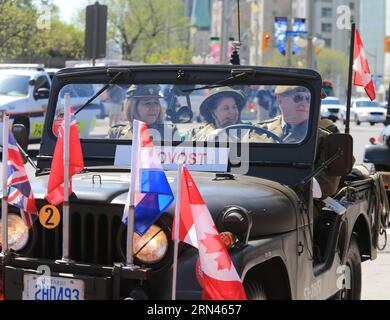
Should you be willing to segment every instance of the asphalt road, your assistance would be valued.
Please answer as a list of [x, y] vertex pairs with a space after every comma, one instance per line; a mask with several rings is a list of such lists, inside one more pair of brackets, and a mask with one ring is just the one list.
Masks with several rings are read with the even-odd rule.
[[[367, 300], [374, 300], [378, 299], [383, 300], [390, 300], [390, 245], [388, 244], [385, 250], [379, 254], [376, 260], [363, 263], [362, 268], [362, 299]], [[354, 155], [357, 163], [362, 163], [363, 159], [365, 145], [367, 145], [370, 137], [379, 137], [380, 134], [384, 127], [381, 123], [371, 127], [369, 124], [362, 124], [360, 127], [353, 124], [351, 126], [351, 133], [354, 139]], [[34, 177], [34, 171], [30, 165], [26, 165], [27, 171], [30, 177]], [[33, 154], [36, 154], [39, 145], [34, 145], [30, 148]], [[341, 123], [337, 123], [340, 130], [343, 131], [345, 127]], [[0, 186], [1, 184], [1, 173], [0, 175]], [[390, 239], [390, 231], [389, 233], [389, 241]]]

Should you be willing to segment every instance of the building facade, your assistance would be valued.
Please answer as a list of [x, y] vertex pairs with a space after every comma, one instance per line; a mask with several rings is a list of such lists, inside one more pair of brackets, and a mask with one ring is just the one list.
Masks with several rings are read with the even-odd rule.
[[363, 43], [366, 56], [368, 60], [374, 83], [379, 100], [383, 100], [385, 97], [385, 92], [389, 83], [390, 69], [390, 60], [389, 53], [385, 53], [385, 38], [390, 35], [390, 4], [387, 4], [388, 1], [384, 0], [361, 0], [361, 16], [360, 23], [357, 25], [359, 29]]

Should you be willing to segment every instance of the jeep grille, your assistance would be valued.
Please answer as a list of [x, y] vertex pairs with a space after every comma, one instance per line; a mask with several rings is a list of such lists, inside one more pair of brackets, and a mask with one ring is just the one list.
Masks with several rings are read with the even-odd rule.
[[[112, 265], [113, 263], [122, 261], [117, 239], [120, 229], [123, 206], [81, 205], [72, 203], [70, 211], [70, 258], [76, 262], [106, 265]], [[54, 230], [48, 230], [42, 227], [37, 220], [36, 225], [37, 233], [36, 235], [37, 239], [32, 251], [32, 257], [37, 258], [55, 260], [62, 258], [62, 224]], [[123, 238], [119, 242], [123, 244]]]

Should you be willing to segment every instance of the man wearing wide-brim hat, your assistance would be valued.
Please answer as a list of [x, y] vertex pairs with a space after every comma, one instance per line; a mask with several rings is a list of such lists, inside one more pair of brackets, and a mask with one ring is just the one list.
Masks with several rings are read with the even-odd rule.
[[241, 113], [246, 103], [246, 97], [243, 92], [230, 87], [225, 86], [211, 89], [208, 97], [204, 100], [200, 106], [200, 113], [206, 122], [200, 127], [192, 130], [189, 134], [189, 138], [195, 141], [207, 141], [214, 138], [215, 133], [220, 129], [233, 125], [241, 123]]

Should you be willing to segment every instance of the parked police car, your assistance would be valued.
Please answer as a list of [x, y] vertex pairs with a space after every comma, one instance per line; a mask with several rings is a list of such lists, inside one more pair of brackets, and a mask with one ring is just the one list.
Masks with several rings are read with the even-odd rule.
[[[23, 65], [12, 64], [8, 65], [0, 65], [0, 111], [7, 111], [10, 115], [10, 119], [13, 124], [21, 124], [27, 129], [25, 133], [30, 141], [38, 140], [42, 137], [44, 113], [47, 106], [51, 84], [51, 80], [48, 74], [42, 65]], [[2, 140], [2, 133], [0, 133], [0, 137]]]
[[[212, 109], [215, 119], [222, 119], [227, 110], [230, 125], [209, 132], [220, 141], [208, 145], [206, 129], [213, 128], [211, 123], [178, 123], [174, 131], [180, 133], [172, 137], [164, 136], [160, 149], [161, 161], [166, 169], [174, 169], [176, 161], [185, 161], [213, 217], [220, 232], [230, 232], [236, 240], [229, 252], [243, 283], [249, 299], [327, 299], [333, 297], [345, 299], [359, 299], [361, 288], [361, 262], [376, 258], [382, 220], [387, 218], [388, 210], [381, 178], [378, 174], [351, 172], [353, 160], [351, 135], [326, 133], [318, 129], [320, 116], [322, 78], [313, 70], [230, 66], [193, 66], [171, 65], [167, 66], [132, 66], [67, 69], [59, 71], [54, 77], [38, 160], [37, 176], [31, 181], [41, 218], [28, 231], [16, 208], [9, 207], [12, 250], [1, 261], [0, 277], [5, 299], [59, 300], [148, 298], [153, 299], [171, 299], [173, 242], [171, 235], [174, 210], [173, 204], [144, 236], [134, 235], [135, 268], [126, 268], [126, 227], [121, 221], [129, 186], [131, 128], [129, 122], [113, 128], [103, 123], [81, 140], [86, 170], [73, 177], [70, 210], [69, 239], [69, 259], [63, 262], [63, 224], [55, 225], [53, 217], [61, 215], [62, 207], [48, 206], [45, 197], [56, 140], [52, 128], [61, 107], [61, 96], [72, 84], [82, 88], [89, 85], [153, 85], [150, 89], [129, 91], [132, 98], [153, 96], [153, 108], [144, 113], [151, 118], [157, 115], [158, 85], [187, 85], [190, 100], [192, 87], [203, 91], [208, 100], [200, 108], [209, 122]], [[252, 85], [277, 86], [278, 102], [305, 104], [303, 116], [308, 117], [295, 139], [285, 126], [277, 134], [271, 126], [281, 119], [266, 119], [262, 124], [238, 121], [239, 112], [245, 105], [245, 98], [240, 90]], [[177, 299], [201, 299], [201, 274], [197, 268], [199, 255], [195, 248], [181, 244], [179, 251]], [[316, 179], [343, 176], [334, 193], [324, 202]], [[229, 93], [229, 108], [213, 109], [213, 102], [223, 101], [219, 94]], [[177, 177], [176, 170], [167, 173], [168, 181], [176, 195]], [[51, 275], [46, 285], [42, 287], [42, 266], [46, 268], [45, 275]], [[158, 116], [160, 122], [158, 128], [173, 127]], [[76, 118], [89, 110], [87, 104]], [[321, 158], [316, 157], [319, 142]]]
[[[45, 69], [43, 65], [25, 64], [2, 64], [0, 67], [0, 112], [5, 111], [9, 113], [12, 125], [21, 125], [25, 128], [24, 133], [28, 142], [36, 142], [40, 141], [43, 133], [44, 119], [51, 87], [52, 79], [59, 69]], [[93, 129], [96, 119], [101, 112], [101, 105], [98, 98], [86, 114], [85, 112], [83, 119], [79, 119], [80, 123], [80, 134], [84, 135], [89, 131]], [[89, 98], [95, 89], [91, 86], [85, 86], [82, 91], [76, 87], [70, 86], [67, 91], [71, 96], [71, 101], [75, 109], [80, 106], [82, 102]], [[2, 130], [0, 130], [0, 141], [2, 141]], [[3, 124], [0, 121], [0, 129]]]

